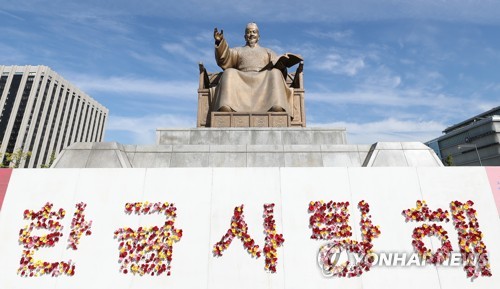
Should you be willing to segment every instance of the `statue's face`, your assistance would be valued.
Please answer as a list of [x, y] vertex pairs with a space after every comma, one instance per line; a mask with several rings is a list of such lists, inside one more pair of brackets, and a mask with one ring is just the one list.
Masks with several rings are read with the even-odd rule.
[[256, 44], [259, 40], [259, 31], [257, 27], [255, 26], [248, 26], [245, 31], [245, 39], [248, 45], [252, 46]]

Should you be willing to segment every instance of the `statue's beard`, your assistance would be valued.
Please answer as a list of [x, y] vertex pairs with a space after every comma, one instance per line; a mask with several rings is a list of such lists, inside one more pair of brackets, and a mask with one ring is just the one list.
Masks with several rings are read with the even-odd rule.
[[258, 39], [259, 40], [257, 36], [251, 36], [246, 39], [247, 40], [247, 44], [250, 46], [254, 46], [258, 43]]

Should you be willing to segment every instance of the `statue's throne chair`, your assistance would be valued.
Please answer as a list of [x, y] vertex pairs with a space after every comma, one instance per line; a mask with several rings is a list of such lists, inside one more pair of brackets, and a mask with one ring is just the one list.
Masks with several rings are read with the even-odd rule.
[[303, 62], [299, 62], [296, 71], [292, 73], [283, 72], [285, 78], [286, 84], [293, 88], [293, 117], [287, 112], [266, 112], [262, 113], [246, 112], [228, 112], [214, 111], [214, 104], [215, 100], [213, 95], [215, 88], [218, 84], [223, 72], [211, 73], [207, 72], [203, 64], [199, 63], [199, 73], [198, 106], [197, 127], [306, 127], [304, 100], [303, 73]]

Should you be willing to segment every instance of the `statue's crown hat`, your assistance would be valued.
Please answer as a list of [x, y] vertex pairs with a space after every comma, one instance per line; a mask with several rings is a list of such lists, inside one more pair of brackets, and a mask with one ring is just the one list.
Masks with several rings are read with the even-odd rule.
[[254, 22], [250, 22], [246, 25], [246, 29], [251, 28], [249, 27], [254, 27], [258, 30], [259, 30], [258, 25]]

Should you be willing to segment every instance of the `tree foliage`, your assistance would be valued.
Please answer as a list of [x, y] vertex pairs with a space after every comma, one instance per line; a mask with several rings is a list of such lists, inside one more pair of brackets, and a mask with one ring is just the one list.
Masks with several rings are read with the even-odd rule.
[[50, 156], [49, 162], [47, 164], [43, 164], [42, 163], [41, 168], [50, 168], [54, 162], [56, 158], [56, 154], [55, 151], [53, 151]]
[[2, 165], [4, 167], [15, 168], [19, 168], [19, 165], [20, 167], [22, 161], [26, 160], [27, 158], [31, 157], [32, 153], [29, 151], [23, 151], [23, 149], [22, 148], [18, 148], [11, 153], [5, 153], [5, 157], [4, 162]]
[[445, 166], [451, 166], [455, 165], [453, 163], [453, 157], [450, 155], [448, 155], [444, 160], [443, 162]]

